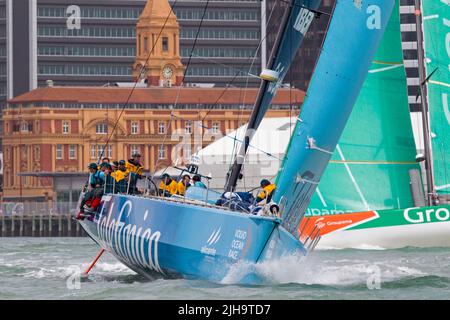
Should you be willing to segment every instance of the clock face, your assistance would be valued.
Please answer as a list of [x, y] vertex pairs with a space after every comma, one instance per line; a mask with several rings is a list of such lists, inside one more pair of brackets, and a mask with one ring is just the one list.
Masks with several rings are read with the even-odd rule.
[[169, 79], [171, 78], [173, 74], [173, 70], [170, 67], [166, 66], [163, 70], [163, 74], [164, 78]]

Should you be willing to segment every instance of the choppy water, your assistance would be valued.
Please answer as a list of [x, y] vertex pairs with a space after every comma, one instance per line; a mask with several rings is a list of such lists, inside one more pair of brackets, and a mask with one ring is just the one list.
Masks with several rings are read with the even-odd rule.
[[204, 281], [179, 279], [174, 281], [161, 279], [149, 281], [136, 274], [106, 253], [93, 270], [88, 280], [77, 281], [76, 273], [86, 269], [99, 250], [88, 238], [0, 238], [0, 299], [450, 299], [450, 248], [434, 248], [428, 249], [408, 248], [396, 250], [330, 250], [315, 251], [306, 261], [299, 263], [292, 259], [256, 266], [257, 271], [271, 279], [271, 284], [263, 286], [240, 286], [232, 283], [232, 275], [227, 284], [214, 284]]

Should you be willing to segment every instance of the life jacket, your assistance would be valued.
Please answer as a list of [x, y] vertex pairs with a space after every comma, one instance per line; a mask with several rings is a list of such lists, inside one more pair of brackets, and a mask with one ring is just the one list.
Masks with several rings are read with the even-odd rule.
[[173, 195], [177, 194], [178, 189], [178, 185], [176, 181], [172, 180], [170, 184], [169, 182], [169, 185], [166, 185], [163, 180], [160, 183], [159, 188], [161, 191], [165, 191]]
[[116, 182], [118, 182], [124, 179], [127, 174], [129, 173], [127, 169], [127, 171], [123, 171], [119, 169], [117, 170], [112, 173], [111, 174], [112, 177], [115, 178]]
[[[177, 185], [178, 187], [178, 194], [184, 196], [186, 192], [186, 188], [187, 189], [183, 182], [184, 181], [180, 181], [180, 183], [179, 181]], [[189, 184], [187, 187], [188, 187], [191, 185]]]
[[[90, 179], [90, 184], [93, 185], [98, 185], [102, 186], [104, 182], [104, 173], [100, 171], [97, 171], [93, 174], [91, 174]], [[103, 178], [102, 176], [103, 174]]]
[[276, 188], [276, 185], [274, 184], [270, 184], [263, 188], [263, 191], [260, 192], [258, 196], [258, 198], [262, 199], [263, 200], [267, 198], [268, 197], [270, 202], [270, 199], [273, 192]]
[[194, 184], [194, 186], [199, 187], [205, 189], [207, 189], [206, 185], [202, 182], [200, 181], [196, 181]]
[[134, 162], [133, 159], [131, 159], [127, 161], [126, 164], [127, 171], [136, 173], [137, 174], [142, 175], [143, 170], [143, 166], [141, 164], [137, 163]]

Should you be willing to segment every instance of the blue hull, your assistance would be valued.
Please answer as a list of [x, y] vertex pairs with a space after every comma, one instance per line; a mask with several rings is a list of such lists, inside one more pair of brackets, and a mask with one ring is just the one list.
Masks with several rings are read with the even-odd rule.
[[[80, 224], [97, 244], [111, 253], [123, 263], [138, 273], [154, 279], [156, 272], [166, 277], [181, 276], [187, 278], [204, 279], [215, 282], [222, 282], [232, 268], [243, 262], [253, 264], [276, 259], [286, 255], [306, 255], [306, 251], [300, 242], [292, 236], [282, 227], [277, 219], [244, 214], [221, 208], [159, 198], [149, 198], [124, 195], [109, 195], [103, 197], [101, 210], [92, 221], [85, 220]], [[238, 283], [257, 284], [265, 281], [254, 274], [249, 273], [234, 281]]]

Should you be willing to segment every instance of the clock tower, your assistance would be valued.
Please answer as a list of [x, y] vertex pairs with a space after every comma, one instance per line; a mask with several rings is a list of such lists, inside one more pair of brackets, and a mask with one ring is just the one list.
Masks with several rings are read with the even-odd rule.
[[149, 86], [176, 86], [181, 85], [185, 68], [181, 62], [179, 40], [179, 25], [177, 19], [170, 6], [167, 0], [148, 0], [148, 1], [138, 21], [136, 32], [137, 39], [136, 46], [136, 60], [133, 66], [133, 76], [135, 80], [139, 77], [147, 80]]

